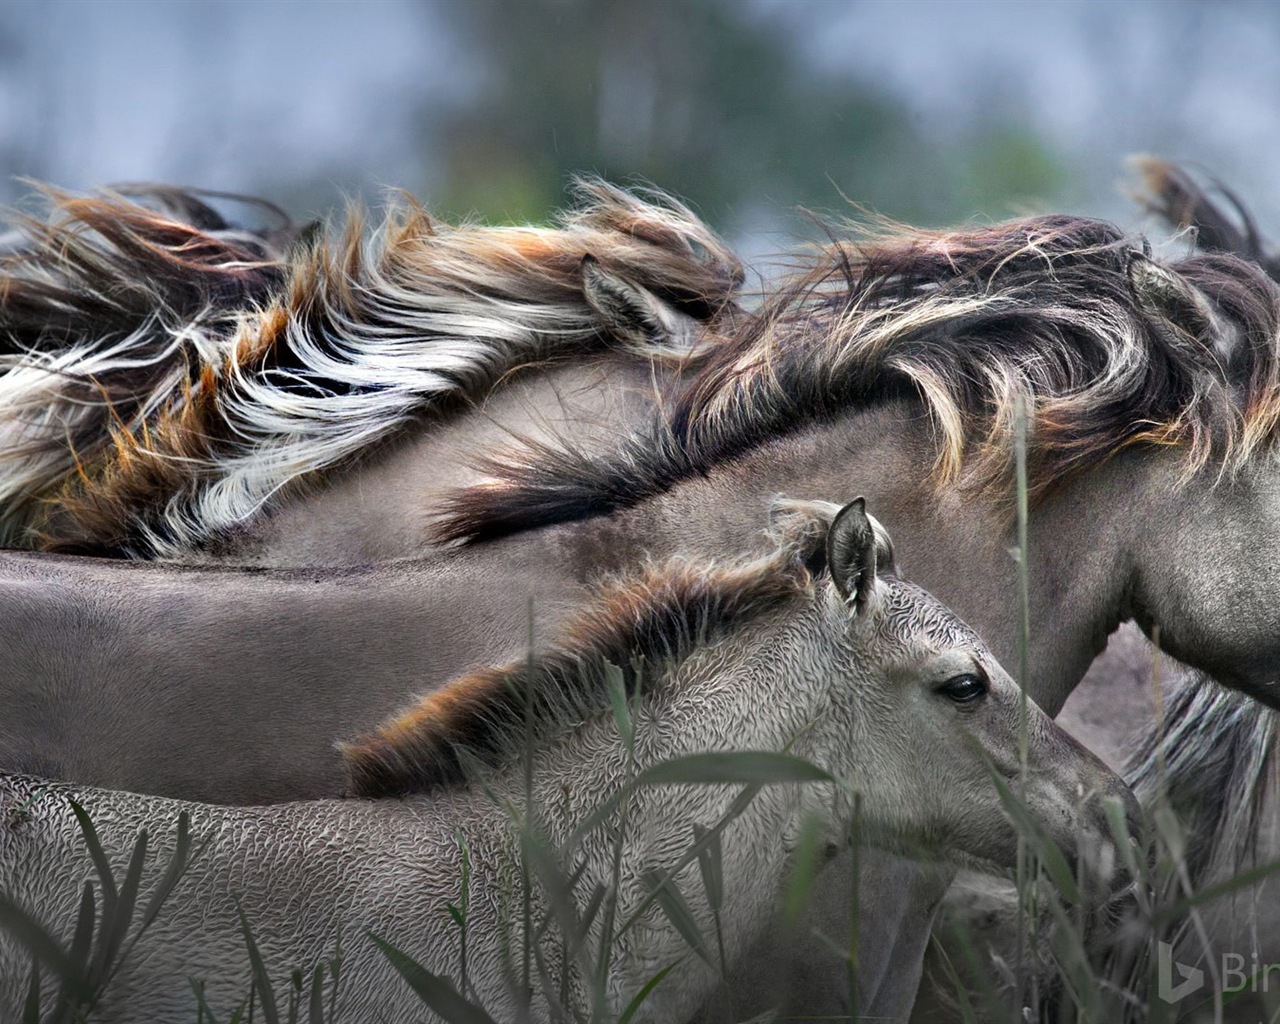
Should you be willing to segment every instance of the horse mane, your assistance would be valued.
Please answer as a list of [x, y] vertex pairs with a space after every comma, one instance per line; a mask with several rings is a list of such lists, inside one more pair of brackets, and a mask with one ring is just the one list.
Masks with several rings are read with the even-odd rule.
[[671, 672], [697, 648], [713, 643], [732, 631], [811, 592], [813, 579], [806, 564], [825, 541], [825, 530], [813, 516], [790, 516], [779, 524], [784, 533], [780, 547], [772, 554], [749, 561], [705, 563], [673, 559], [603, 582], [547, 648], [500, 668], [486, 667], [454, 679], [367, 735], [340, 745], [353, 795], [370, 797], [422, 792], [463, 782], [473, 776], [475, 765], [500, 766], [524, 747], [528, 717], [537, 736], [544, 737], [609, 707], [609, 676], [621, 682], [627, 694], [659, 688], [670, 681]]
[[[1166, 707], [1162, 721], [1154, 723], [1129, 761], [1126, 776], [1145, 806], [1166, 798], [1190, 830], [1185, 842], [1189, 883], [1199, 890], [1237, 872], [1256, 857], [1256, 832], [1273, 779], [1277, 713], [1238, 691], [1223, 688], [1206, 674], [1187, 669]], [[1198, 249], [1233, 253], [1260, 266], [1272, 280], [1280, 280], [1280, 259], [1256, 226], [1253, 217], [1234, 192], [1216, 180], [1210, 184], [1233, 209], [1229, 214], [1181, 166], [1147, 155], [1134, 160], [1145, 187], [1138, 201], [1175, 227], [1192, 231]]]
[[1276, 726], [1276, 713], [1239, 692], [1223, 688], [1206, 674], [1189, 669], [1167, 699], [1162, 720], [1146, 735], [1130, 758], [1124, 776], [1146, 807], [1166, 799], [1189, 831], [1184, 840], [1188, 879], [1193, 887], [1202, 888], [1238, 871], [1253, 854], [1263, 802], [1267, 795], [1267, 766], [1272, 763]]
[[[656, 193], [626, 192], [595, 180], [577, 184], [578, 206], [552, 228], [452, 226], [437, 223], [407, 196], [397, 201], [377, 231], [365, 232], [366, 216], [353, 209], [336, 241], [318, 233], [287, 252], [212, 228], [192, 196], [170, 190], [171, 207], [195, 211], [187, 223], [152, 213], [120, 197], [86, 200], [55, 194], [49, 223], [20, 222], [27, 237], [0, 266], [0, 329], [16, 350], [0, 383], [0, 430], [22, 438], [22, 458], [0, 475], [0, 502], [7, 504], [0, 542], [58, 550], [107, 551], [149, 556], [198, 546], [241, 523], [281, 491], [367, 452], [419, 419], [484, 397], [504, 376], [523, 366], [617, 346], [583, 295], [582, 264], [585, 257], [709, 327], [730, 314], [743, 271], [732, 254], [688, 209]], [[627, 338], [625, 346], [651, 359], [686, 359], [690, 353]], [[128, 314], [98, 323], [94, 303], [109, 309], [119, 289]]]
[[0, 236], [0, 432], [5, 458], [0, 477], [0, 542], [12, 547], [42, 510], [41, 498], [75, 469], [76, 457], [93, 458], [119, 426], [143, 424], [167, 395], [186, 386], [188, 363], [221, 350], [236, 329], [236, 311], [265, 299], [286, 280], [285, 251], [297, 234], [280, 211], [257, 200], [241, 200], [268, 212], [280, 223], [269, 231], [237, 228], [192, 191], [140, 184], [93, 196], [76, 196], [46, 186], [39, 193], [47, 207], [42, 216], [14, 212], [12, 230]]
[[957, 232], [898, 229], [823, 246], [728, 342], [720, 345], [694, 379], [645, 426], [603, 456], [588, 457], [568, 443], [517, 448], [483, 464], [493, 480], [461, 491], [450, 500], [436, 532], [443, 539], [476, 541], [628, 508], [772, 440], [875, 403], [903, 397], [922, 400], [936, 431], [935, 483], [1000, 494], [1011, 492], [1013, 440], [1020, 408], [1026, 410], [1032, 499], [1132, 445], [1182, 446], [1188, 476], [1215, 459], [1232, 472], [1275, 438], [1280, 424], [1280, 291], [1258, 266], [1229, 254], [1204, 254], [1163, 266], [1110, 224], [1080, 217], [1045, 216]]

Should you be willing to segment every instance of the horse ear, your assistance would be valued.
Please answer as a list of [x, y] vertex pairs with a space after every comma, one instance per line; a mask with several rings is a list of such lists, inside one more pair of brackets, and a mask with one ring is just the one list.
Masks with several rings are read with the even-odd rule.
[[852, 605], [857, 615], [863, 616], [872, 605], [876, 583], [878, 538], [874, 522], [865, 510], [865, 498], [859, 497], [840, 509], [831, 524], [826, 541], [827, 562], [834, 583], [843, 600]]
[[1160, 265], [1145, 255], [1135, 251], [1130, 257], [1127, 269], [1131, 290], [1141, 310], [1159, 326], [1166, 323], [1195, 338], [1202, 337], [1213, 328], [1214, 314], [1205, 296], [1181, 275]]
[[687, 352], [696, 340], [701, 330], [700, 322], [658, 298], [655, 294], [606, 270], [595, 256], [585, 254], [581, 264], [583, 291], [587, 303], [601, 318], [604, 329], [630, 346], [653, 355], [678, 355]]

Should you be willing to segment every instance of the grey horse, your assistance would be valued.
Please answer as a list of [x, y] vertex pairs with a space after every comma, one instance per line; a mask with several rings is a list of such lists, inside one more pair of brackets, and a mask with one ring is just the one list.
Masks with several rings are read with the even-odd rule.
[[[858, 500], [843, 509], [821, 503], [781, 505], [775, 518], [774, 551], [753, 559], [701, 563], [682, 559], [617, 578], [595, 591], [552, 646], [500, 669], [481, 669], [445, 685], [398, 718], [344, 748], [355, 788], [362, 792], [412, 791], [431, 794], [405, 800], [315, 801], [256, 808], [224, 808], [0, 776], [0, 891], [61, 931], [71, 928], [84, 879], [94, 871], [66, 800], [73, 797], [89, 812], [115, 855], [123, 856], [139, 829], [162, 835], [183, 810], [206, 845], [98, 998], [94, 1020], [186, 1021], [196, 1012], [193, 981], [216, 1017], [231, 1012], [253, 976], [236, 912], [243, 905], [274, 983], [324, 960], [340, 922], [348, 935], [338, 1000], [348, 1020], [409, 1019], [422, 1013], [390, 963], [362, 934], [369, 928], [434, 972], [450, 976], [459, 965], [461, 937], [443, 909], [460, 898], [457, 851], [464, 842], [470, 859], [467, 972], [458, 985], [500, 1021], [522, 1015], [512, 976], [521, 955], [520, 823], [507, 807], [538, 807], [539, 833], [553, 851], [569, 851], [580, 914], [597, 888], [617, 893], [616, 921], [639, 915], [637, 927], [610, 937], [611, 962], [601, 978], [588, 959], [566, 953], [574, 936], [540, 929], [554, 907], [550, 891], [534, 885], [529, 919], [539, 922], [536, 962], [558, 985], [538, 986], [534, 1017], [591, 1006], [617, 1015], [651, 978], [672, 967], [634, 1019], [666, 1021], [687, 1019], [773, 918], [807, 820], [822, 821], [819, 846], [832, 853], [848, 845], [856, 813], [865, 839], [894, 847], [952, 851], [1007, 869], [1017, 860], [1018, 838], [991, 775], [1023, 788], [1026, 811], [1050, 841], [1083, 858], [1079, 869], [1102, 894], [1127, 883], [1098, 853], [1114, 840], [1105, 802], [1132, 817], [1137, 806], [1119, 778], [1028, 704], [1026, 768], [1019, 763], [1022, 696], [975, 634], [924, 592], [893, 575], [891, 546]], [[737, 788], [664, 784], [637, 790], [612, 817], [617, 841], [601, 826], [569, 842], [584, 820], [626, 783], [679, 757], [727, 748], [790, 752], [829, 773], [827, 784], [768, 787], [733, 814]], [[645, 901], [654, 873], [684, 887], [696, 926], [722, 935], [720, 966], [689, 955], [683, 930]], [[722, 903], [696, 890], [690, 839], [723, 819]], [[18, 943], [0, 933], [0, 1016], [16, 1019], [26, 998], [29, 966]], [[608, 704], [608, 665], [646, 665], [632, 672], [634, 739]], [[925, 740], [920, 753], [903, 746], [904, 734]]]
[[[428, 494], [383, 493], [368, 550], [419, 555], [442, 536], [486, 541], [387, 569], [385, 585], [370, 569], [264, 574], [106, 566], [6, 556], [15, 573], [41, 579], [20, 593], [25, 629], [13, 637], [9, 705], [28, 716], [3, 739], [8, 762], [117, 786], [136, 750], [155, 789], [203, 775], [182, 758], [254, 730], [244, 773], [224, 798], [257, 798], [273, 779], [335, 781], [334, 720], [358, 729], [399, 702], [415, 684], [383, 667], [349, 681], [360, 629], [370, 629], [366, 658], [412, 621], [430, 632], [409, 667], [431, 667], [441, 679], [475, 662], [516, 654], [526, 627], [528, 596], [539, 598], [541, 622], [552, 626], [584, 582], [651, 554], [736, 550], [757, 534], [760, 511], [780, 492], [802, 497], [866, 492], [913, 555], [913, 573], [961, 611], [1007, 663], [1018, 657], [1017, 570], [1009, 556], [1012, 452], [1019, 395], [1028, 411], [1032, 497], [1028, 690], [1049, 711], [1058, 709], [1116, 623], [1132, 615], [1168, 649], [1256, 697], [1273, 701], [1275, 564], [1254, 557], [1280, 526], [1271, 451], [1277, 418], [1275, 289], [1257, 267], [1225, 256], [1197, 257], [1166, 266], [1107, 225], [1075, 218], [1039, 218], [965, 233], [912, 233], [831, 247], [758, 310], [702, 319], [718, 340], [705, 366], [611, 453], [554, 444], [524, 454], [457, 500], [447, 529], [429, 532]], [[325, 515], [325, 490], [251, 528], [244, 559], [272, 562], [272, 527], [305, 510], [308, 551], [346, 562], [365, 526], [359, 517]], [[123, 522], [134, 539], [167, 519], [151, 488], [99, 524], [77, 511], [99, 482], [117, 479], [110, 464], [66, 505], [65, 537], [108, 546]], [[902, 904], [927, 921], [936, 885], [923, 881]], [[54, 628], [78, 628], [88, 642], [81, 649], [39, 641]], [[103, 729], [79, 712], [129, 702]], [[436, 604], [404, 603], [396, 620], [389, 602], [431, 587]], [[178, 709], [157, 729], [151, 709], [166, 690]], [[180, 704], [206, 689], [205, 718], [185, 714]], [[384, 545], [381, 525], [413, 525]], [[274, 699], [261, 694], [267, 674], [282, 687]], [[160, 657], [146, 646], [158, 634], [165, 639]], [[37, 593], [58, 574], [64, 590]], [[411, 458], [412, 444], [381, 456]]]

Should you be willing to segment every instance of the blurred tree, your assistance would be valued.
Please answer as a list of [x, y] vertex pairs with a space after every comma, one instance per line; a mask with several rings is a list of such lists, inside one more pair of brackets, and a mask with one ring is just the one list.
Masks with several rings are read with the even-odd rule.
[[[905, 100], [853, 75], [817, 72], [807, 64], [795, 37], [797, 8], [768, 8], [718, 0], [636, 4], [627, 0], [470, 0], [441, 7], [459, 41], [484, 70], [478, 89], [433, 125], [429, 134], [443, 160], [444, 180], [431, 196], [433, 205], [455, 214], [477, 212], [490, 220], [535, 221], [563, 202], [563, 187], [570, 173], [591, 170], [613, 180], [647, 179], [692, 201], [709, 219], [725, 228], [743, 228], [762, 210], [804, 205], [822, 211], [842, 209], [842, 195], [903, 219], [943, 223], [981, 211], [996, 215], [1035, 199], [1051, 199], [1062, 176], [1053, 154], [1026, 127], [1001, 127], [980, 133], [975, 147], [926, 139]], [[822, 5], [806, 5], [799, 18], [821, 17]]]

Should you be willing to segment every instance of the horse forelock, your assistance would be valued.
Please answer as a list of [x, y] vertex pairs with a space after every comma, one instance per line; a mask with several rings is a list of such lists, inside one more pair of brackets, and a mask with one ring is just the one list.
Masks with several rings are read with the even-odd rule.
[[937, 451], [935, 483], [997, 495], [1012, 495], [1013, 444], [1019, 409], [1026, 409], [1032, 499], [1133, 445], [1180, 446], [1188, 477], [1216, 460], [1226, 474], [1237, 471], [1275, 441], [1280, 425], [1280, 293], [1258, 266], [1224, 255], [1191, 257], [1159, 269], [1183, 281], [1212, 311], [1204, 322], [1143, 300], [1131, 272], [1144, 247], [1105, 222], [1055, 215], [962, 232], [898, 231], [866, 240], [832, 243], [771, 297], [734, 337], [717, 346], [700, 372], [654, 422], [620, 443], [618, 451], [591, 461], [566, 451], [514, 451], [487, 464], [494, 481], [454, 496], [438, 532], [449, 539], [479, 539], [631, 506], [777, 437], [886, 399], [912, 396], [921, 400], [933, 420]]
[[341, 747], [354, 792], [366, 796], [425, 791], [467, 780], [474, 764], [501, 766], [524, 742], [527, 714], [537, 734], [544, 737], [609, 708], [609, 675], [614, 672], [628, 694], [652, 692], [669, 685], [673, 670], [695, 650], [724, 637], [728, 632], [810, 595], [813, 581], [795, 544], [784, 544], [774, 555], [752, 561], [711, 565], [676, 559], [602, 584], [558, 634], [552, 646], [502, 668], [484, 668], [449, 682], [373, 732]]
[[[371, 236], [360, 211], [351, 210], [340, 238], [295, 248], [276, 289], [219, 310], [226, 337], [211, 345], [172, 346], [155, 357], [155, 380], [141, 409], [123, 417], [98, 394], [84, 401], [99, 411], [66, 449], [66, 433], [49, 431], [43, 443], [54, 452], [40, 479], [26, 482], [45, 501], [20, 524], [62, 549], [109, 548], [150, 555], [192, 547], [239, 525], [277, 494], [368, 451], [419, 417], [479, 399], [514, 369], [608, 348], [613, 342], [584, 298], [581, 266], [585, 256], [705, 324], [706, 344], [690, 353], [628, 340], [636, 356], [657, 360], [701, 358], [721, 320], [737, 316], [734, 297], [743, 275], [735, 256], [691, 212], [669, 199], [626, 192], [596, 181], [579, 182], [580, 206], [551, 228], [451, 226], [435, 222], [412, 199], [402, 199]], [[78, 381], [76, 359], [60, 351], [21, 358], [59, 361], [59, 372]], [[138, 357], [133, 347], [116, 346], [107, 377]], [[169, 336], [195, 331], [195, 323], [175, 314]]]

